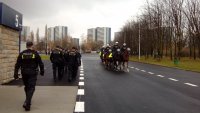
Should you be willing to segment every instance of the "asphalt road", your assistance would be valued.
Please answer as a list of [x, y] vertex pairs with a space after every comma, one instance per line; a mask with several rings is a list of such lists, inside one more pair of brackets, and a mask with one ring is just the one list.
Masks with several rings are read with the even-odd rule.
[[132, 62], [129, 63], [130, 71], [129, 73], [125, 72], [115, 72], [106, 70], [100, 62], [98, 54], [84, 54], [82, 58], [83, 60], [83, 64], [85, 83], [85, 95], [83, 96], [81, 101], [85, 101], [85, 112], [88, 113], [200, 113], [200, 73], [191, 72], [172, 68], [168, 68], [159, 66], [140, 63]]

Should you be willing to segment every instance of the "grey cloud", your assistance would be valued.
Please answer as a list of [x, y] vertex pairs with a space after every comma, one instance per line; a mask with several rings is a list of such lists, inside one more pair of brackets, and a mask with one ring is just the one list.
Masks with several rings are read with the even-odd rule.
[[[47, 17], [55, 15], [59, 11], [65, 9], [69, 9], [67, 10], [73, 9], [77, 9], [81, 11], [88, 11], [92, 9], [97, 5], [101, 5], [112, 2], [115, 3], [120, 1], [122, 0], [0, 0], [0, 1], [5, 3], [10, 6], [22, 13], [25, 17], [29, 19], [38, 18]], [[125, 1], [127, 0], [123, 0], [123, 2]]]

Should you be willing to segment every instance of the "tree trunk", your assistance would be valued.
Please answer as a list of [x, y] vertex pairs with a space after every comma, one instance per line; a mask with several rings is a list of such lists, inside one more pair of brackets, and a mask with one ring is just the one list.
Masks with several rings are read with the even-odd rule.
[[177, 57], [177, 44], [175, 40], [175, 44], [174, 53], [174, 57]]
[[167, 58], [168, 54], [168, 42], [166, 42], [165, 47], [165, 55]]
[[191, 56], [189, 56], [191, 60], [192, 56], [192, 45], [191, 36], [189, 39], [189, 54]]
[[196, 59], [196, 47], [195, 38], [193, 38], [193, 57], [195, 61]]
[[200, 37], [199, 39], [198, 43], [199, 41], [198, 46], [198, 58], [200, 58]]

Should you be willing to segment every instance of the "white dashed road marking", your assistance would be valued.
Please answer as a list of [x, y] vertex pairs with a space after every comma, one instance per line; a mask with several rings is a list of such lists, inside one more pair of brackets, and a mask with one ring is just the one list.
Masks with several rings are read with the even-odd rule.
[[140, 70], [141, 69], [135, 68], [136, 70]]
[[84, 80], [84, 77], [80, 77], [80, 80]]
[[[191, 83], [183, 83], [186, 85], [194, 87], [198, 87], [199, 86]], [[145, 70], [141, 70], [138, 68], [132, 67], [128, 67], [133, 69], [134, 69], [134, 68], [139, 71], [139, 70], [143, 72], [146, 72]], [[177, 82], [178, 80], [179, 82], [179, 80], [172, 78], [168, 78], [169, 80]], [[162, 78], [164, 78], [166, 76], [160, 75], [155, 75]], [[153, 75], [155, 73], [151, 72], [148, 72], [149, 74]], [[80, 80], [81, 80], [81, 79], [80, 78]]]
[[180, 80], [178, 80], [173, 78], [168, 78], [169, 80], [176, 81], [176, 82]]
[[194, 87], [199, 87], [197, 85], [189, 83], [184, 83], [184, 84]]
[[162, 75], [156, 75], [159, 77], [164, 78], [164, 76]]
[[80, 76], [84, 76], [84, 74], [80, 74]]
[[85, 103], [83, 102], [76, 102], [75, 108], [75, 112], [85, 112], [85, 106], [84, 108]]
[[143, 72], [147, 72], [145, 70], [141, 70]]
[[80, 71], [83, 71], [85, 69], [81, 68]]
[[84, 89], [78, 89], [78, 91], [77, 95], [84, 95], [85, 94]]
[[149, 72], [148, 73], [152, 75], [155, 73]]
[[80, 71], [80, 73], [84, 73], [84, 71]]
[[79, 82], [79, 86], [84, 86], [84, 82]]

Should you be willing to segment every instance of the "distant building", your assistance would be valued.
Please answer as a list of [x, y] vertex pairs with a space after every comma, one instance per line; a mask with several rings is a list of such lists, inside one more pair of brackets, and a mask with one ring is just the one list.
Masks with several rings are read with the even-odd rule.
[[67, 38], [68, 36], [68, 28], [64, 26], [62, 28], [62, 38]]
[[107, 27], [96, 27], [98, 28], [94, 28], [88, 29], [88, 39], [98, 42], [96, 41], [102, 41], [104, 45], [109, 44], [111, 41], [111, 28]]
[[66, 32], [68, 32], [68, 28], [64, 26], [56, 26], [54, 29], [54, 40], [57, 40], [62, 39], [67, 37], [68, 33]]
[[31, 32], [30, 31], [30, 27], [28, 26], [22, 26], [21, 37], [21, 41], [25, 41], [30, 40]]
[[54, 32], [55, 34], [54, 29], [54, 27], [50, 27], [49, 29], [48, 27], [48, 38], [50, 41], [54, 41], [55, 39]]
[[50, 41], [60, 40], [64, 38], [67, 38], [68, 36], [68, 27], [64, 26], [54, 26], [56, 27], [52, 27], [48, 28], [48, 39], [52, 40]]
[[88, 40], [96, 41], [96, 36], [97, 38], [96, 33], [96, 28], [90, 28], [92, 29], [88, 29], [87, 34], [88, 38], [87, 36]]

